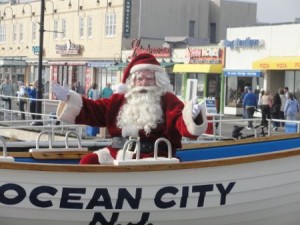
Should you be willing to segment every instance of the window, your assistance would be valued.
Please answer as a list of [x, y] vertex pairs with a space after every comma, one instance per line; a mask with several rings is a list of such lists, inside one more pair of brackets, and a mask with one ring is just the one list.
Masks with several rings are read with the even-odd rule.
[[211, 23], [210, 26], [210, 43], [216, 43], [216, 23]]
[[66, 37], [66, 20], [64, 19], [62, 19], [62, 39], [65, 39]]
[[17, 42], [17, 24], [13, 24], [13, 42]]
[[81, 16], [79, 19], [79, 38], [84, 38], [84, 20]]
[[107, 15], [106, 13], [106, 18], [105, 22], [106, 26], [106, 30], [105, 32], [107, 37], [111, 37], [116, 35], [116, 14], [112, 13], [108, 13]]
[[32, 22], [32, 39], [33, 41], [36, 40], [36, 35], [37, 37], [36, 33], [36, 30], [37, 26], [36, 22]]
[[225, 77], [226, 87], [225, 106], [230, 107], [242, 107], [242, 102], [240, 98], [245, 86], [255, 87], [259, 87], [252, 91], [256, 92], [254, 91], [261, 88], [262, 88], [263, 81], [263, 77], [258, 77], [260, 78], [254, 77], [247, 77], [231, 76], [227, 76], [229, 77]]
[[6, 28], [5, 24], [0, 24], [0, 41], [1, 43], [5, 43], [6, 41]]
[[23, 36], [24, 38], [23, 29], [23, 25], [21, 22], [19, 25], [19, 41], [22, 42], [23, 42]]
[[58, 37], [58, 20], [54, 20], [53, 23], [53, 38], [55, 41]]
[[190, 20], [189, 23], [189, 37], [195, 37], [195, 23], [197, 22]]
[[91, 38], [93, 34], [92, 30], [93, 32], [92, 28], [93, 24], [92, 23], [92, 18], [90, 15], [87, 19], [87, 37], [90, 38]]

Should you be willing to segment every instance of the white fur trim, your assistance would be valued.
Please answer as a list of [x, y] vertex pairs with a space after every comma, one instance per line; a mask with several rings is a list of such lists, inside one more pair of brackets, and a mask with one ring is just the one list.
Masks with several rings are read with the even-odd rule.
[[98, 150], [94, 152], [93, 153], [97, 154], [99, 163], [103, 165], [103, 164], [108, 165], [109, 165], [113, 164], [114, 160], [110, 153], [109, 149], [108, 148], [104, 148], [99, 150]]
[[[130, 151], [127, 151], [125, 152], [125, 156], [124, 160], [132, 159], [133, 158], [134, 152]], [[123, 160], [123, 158], [124, 150], [120, 150], [117, 152], [116, 159], [117, 160]]]
[[136, 137], [140, 136], [138, 134], [139, 128], [134, 125], [129, 125], [122, 128], [122, 137]]
[[75, 123], [75, 119], [77, 115], [79, 115], [80, 112], [83, 104], [81, 95], [80, 95], [74, 91], [71, 91], [70, 89], [70, 94], [68, 99], [65, 103], [64, 101], [59, 103], [57, 110], [57, 113], [56, 113], [58, 120], [68, 123], [73, 124]]
[[133, 73], [140, 70], [150, 70], [159, 72], [163, 72], [163, 68], [159, 65], [151, 64], [138, 64], [134, 66], [130, 69], [130, 73]]
[[127, 89], [127, 88], [126, 84], [120, 83], [122, 84], [119, 84], [116, 88], [116, 93], [125, 93]]
[[185, 106], [182, 113], [183, 115], [183, 119], [189, 132], [193, 135], [198, 136], [205, 132], [207, 128], [207, 122], [206, 113], [205, 104], [202, 104], [201, 109], [201, 114], [203, 122], [201, 125], [196, 125], [192, 117], [192, 113], [193, 105], [192, 100], [185, 105]]

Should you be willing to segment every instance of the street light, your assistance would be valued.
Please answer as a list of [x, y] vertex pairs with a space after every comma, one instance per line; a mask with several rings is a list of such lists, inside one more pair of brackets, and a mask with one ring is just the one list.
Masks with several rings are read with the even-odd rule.
[[[42, 78], [43, 60], [43, 50], [44, 32], [44, 18], [45, 4], [45, 0], [41, 0], [40, 13], [40, 28], [39, 33], [40, 31], [39, 49], [38, 66], [38, 78], [37, 93], [37, 97], [38, 101], [36, 103], [36, 113], [40, 115], [42, 112], [42, 104], [41, 99], [43, 99], [42, 86]], [[42, 122], [37, 122], [39, 123], [35, 125], [40, 125], [41, 123]], [[41, 119], [39, 115], [37, 119]]]
[[23, 5], [22, 14], [25, 14], [25, 7], [27, 4], [30, 8], [31, 17], [35, 15], [35, 12], [32, 11], [32, 6], [28, 3], [26, 3]]
[[4, 11], [3, 15], [5, 18], [6, 14], [6, 9], [10, 8], [9, 9], [11, 10], [12, 18], [15, 18], [15, 15], [14, 15], [12, 7], [8, 6], [6, 6], [3, 11]]

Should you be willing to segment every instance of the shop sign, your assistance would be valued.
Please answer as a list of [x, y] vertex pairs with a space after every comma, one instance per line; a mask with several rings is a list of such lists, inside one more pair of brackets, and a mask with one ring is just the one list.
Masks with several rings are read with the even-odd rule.
[[0, 66], [26, 66], [26, 62], [24, 60], [10, 59], [1, 59], [0, 62]]
[[262, 72], [257, 70], [224, 70], [224, 76], [231, 76], [248, 77], [260, 77], [262, 74]]
[[143, 47], [141, 44], [141, 40], [140, 39], [136, 39], [132, 41], [132, 47], [133, 53], [132, 51], [132, 56], [134, 56], [138, 55], [142, 53], [148, 53], [154, 55], [155, 57], [166, 58], [170, 57], [171, 56], [171, 52], [170, 48], [164, 47], [159, 47], [155, 48], [150, 46], [150, 43], [147, 47]]
[[58, 45], [58, 44], [55, 46], [57, 55], [58, 54], [65, 55], [76, 55], [81, 54], [81, 45], [77, 45], [71, 42], [71, 40], [69, 40], [66, 44], [62, 45]]
[[39, 48], [40, 50], [39, 46], [32, 46], [32, 51], [34, 55], [39, 55]]
[[124, 37], [126, 37], [126, 38], [130, 37], [131, 25], [131, 9], [132, 1], [130, 0], [125, 0], [124, 15], [124, 23], [123, 27]]
[[222, 40], [221, 39], [220, 44], [222, 47], [226, 47], [229, 48], [233, 50], [248, 49], [255, 49], [262, 48], [265, 44], [264, 45], [264, 40], [258, 39], [252, 39], [249, 37], [245, 38], [247, 39], [240, 39], [238, 38], [234, 40], [227, 40], [229, 39]]
[[208, 115], [211, 114], [217, 114], [216, 103], [215, 98], [205, 98], [204, 101], [205, 99], [206, 112]]
[[223, 53], [223, 49], [215, 47], [188, 47], [187, 49], [187, 53], [188, 63], [193, 64], [222, 64]]

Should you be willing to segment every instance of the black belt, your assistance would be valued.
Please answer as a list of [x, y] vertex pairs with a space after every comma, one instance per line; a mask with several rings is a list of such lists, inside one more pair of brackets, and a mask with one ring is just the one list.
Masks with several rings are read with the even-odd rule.
[[[118, 150], [123, 149], [124, 146], [126, 142], [126, 141], [130, 140], [128, 138], [118, 137], [113, 137], [112, 140], [112, 147], [118, 149]], [[140, 141], [140, 152], [143, 153], [149, 153], [154, 152], [154, 142], [152, 142]], [[159, 150], [166, 151], [168, 150], [167, 144], [165, 143], [159, 143], [158, 148]], [[137, 142], [132, 142], [131, 146], [129, 143], [129, 151], [134, 151], [136, 143]]]

